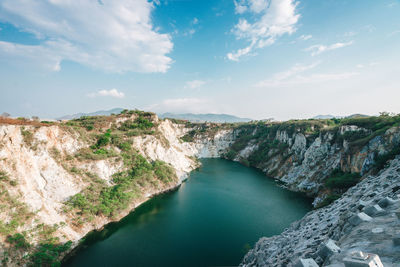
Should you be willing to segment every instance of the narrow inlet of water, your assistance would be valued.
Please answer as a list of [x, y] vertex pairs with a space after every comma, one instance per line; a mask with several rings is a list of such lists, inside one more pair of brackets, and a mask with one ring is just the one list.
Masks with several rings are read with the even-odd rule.
[[188, 180], [176, 191], [160, 195], [145, 203], [119, 222], [110, 224], [102, 231], [88, 236], [82, 248], [62, 266], [68, 267], [77, 266], [87, 267], [92, 266], [203, 266], [231, 266], [238, 265], [249, 248], [253, 246], [260, 237], [279, 234], [294, 221], [300, 219], [312, 208], [310, 199], [301, 194], [288, 191], [278, 186], [274, 180], [268, 178], [258, 170], [246, 167], [238, 163], [220, 159], [201, 159], [202, 167], [198, 170], [192, 172]]

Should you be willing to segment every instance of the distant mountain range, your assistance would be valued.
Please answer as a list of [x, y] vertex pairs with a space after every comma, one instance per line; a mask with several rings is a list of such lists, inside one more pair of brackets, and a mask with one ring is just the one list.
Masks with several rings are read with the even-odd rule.
[[70, 115], [62, 116], [64, 117], [55, 118], [58, 120], [68, 120], [75, 119], [79, 118], [83, 116], [105, 116], [113, 114], [118, 114], [120, 113], [125, 109], [121, 108], [113, 108], [115, 109], [107, 110], [102, 110], [90, 113], [79, 113]]
[[[232, 115], [226, 114], [215, 114], [211, 113], [207, 114], [202, 114], [186, 113], [182, 114], [168, 113], [158, 114], [159, 118], [170, 118], [174, 119], [187, 120], [191, 122], [204, 122], [225, 123], [229, 123], [248, 122], [253, 120], [249, 118], [243, 118]], [[75, 119], [79, 118], [83, 116], [105, 116], [113, 114], [119, 114], [125, 109], [121, 108], [116, 108], [108, 110], [102, 110], [89, 113], [78, 113], [70, 115], [63, 116], [55, 119], [60, 120], [68, 120]], [[360, 114], [354, 114], [347, 116], [336, 116], [327, 114], [329, 115], [318, 115], [311, 118], [314, 119], [321, 119], [344, 118], [370, 117], [368, 115]]]
[[341, 116], [325, 115], [318, 115], [311, 118], [313, 119], [324, 119], [341, 118], [353, 118], [366, 117], [370, 117], [370, 116], [362, 114], [351, 114], [353, 115], [345, 116]]
[[225, 123], [231, 123], [244, 122], [248, 122], [252, 120], [253, 119], [245, 118], [241, 118], [233, 115], [225, 114], [198, 114], [188, 113], [182, 114], [166, 113], [165, 113], [157, 115], [161, 118], [169, 118], [176, 119], [187, 120], [191, 122], [204, 122]]

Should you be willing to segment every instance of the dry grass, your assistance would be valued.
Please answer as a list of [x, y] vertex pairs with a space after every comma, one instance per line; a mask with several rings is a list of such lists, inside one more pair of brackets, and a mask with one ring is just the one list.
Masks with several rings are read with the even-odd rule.
[[40, 123], [42, 122], [26, 119], [17, 119], [2, 117], [0, 115], [0, 125], [4, 124], [11, 125], [22, 125], [41, 126], [50, 126], [54, 123]]

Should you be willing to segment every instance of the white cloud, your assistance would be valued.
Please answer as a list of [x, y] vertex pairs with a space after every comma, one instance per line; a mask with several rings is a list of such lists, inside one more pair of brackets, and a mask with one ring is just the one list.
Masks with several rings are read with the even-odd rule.
[[0, 58], [21, 60], [25, 58], [47, 69], [54, 70], [59, 70], [62, 60], [70, 60], [94, 68], [114, 72], [124, 72], [128, 71], [143, 72], [166, 72], [173, 60], [166, 55], [172, 51], [173, 46], [170, 35], [157, 32], [153, 27], [150, 15], [155, 6], [146, 0], [126, 1], [119, 0], [115, 1], [105, 0], [101, 2], [86, 0], [76, 1], [46, 0], [42, 1], [2, 0], [0, 3], [0, 20], [11, 23], [20, 29], [33, 33], [43, 42], [39, 45], [24, 45], [5, 42], [0, 42]]
[[196, 25], [197, 23], [198, 25], [199, 21], [196, 17], [192, 20], [192, 24]]
[[190, 37], [194, 35], [196, 31], [196, 30], [192, 28], [190, 29], [189, 30], [184, 32], [183, 35], [184, 36], [189, 36]]
[[352, 37], [358, 34], [356, 33], [358, 32], [349, 31], [351, 32], [347, 32], [342, 36], [347, 37]]
[[100, 96], [104, 96], [118, 98], [124, 98], [125, 96], [126, 95], [122, 92], [119, 92], [116, 88], [109, 90], [101, 90], [97, 92], [93, 93], [89, 93], [87, 96], [92, 98]]
[[301, 35], [299, 38], [299, 39], [304, 41], [308, 40], [312, 38], [312, 35]]
[[359, 74], [355, 72], [333, 73], [317, 73], [305, 75], [301, 74], [313, 69], [321, 63], [317, 62], [309, 65], [303, 65], [297, 64], [293, 66], [293, 67], [286, 71], [275, 74], [272, 78], [258, 82], [255, 86], [258, 87], [272, 87], [291, 86], [295, 86], [303, 84], [316, 83], [331, 81], [347, 79]]
[[296, 13], [296, 8], [298, 3], [293, 0], [242, 0], [238, 1], [234, 1], [236, 13], [241, 14], [249, 11], [255, 18], [253, 22], [249, 22], [246, 18], [241, 18], [232, 31], [236, 36], [237, 39], [242, 39], [247, 40], [250, 44], [246, 47], [227, 54], [227, 58], [234, 61], [238, 61], [240, 57], [251, 54], [253, 49], [261, 48], [273, 44], [277, 38], [285, 34], [291, 34], [296, 31], [295, 25], [296, 25], [300, 17], [300, 15]]
[[190, 81], [186, 82], [186, 83], [184, 88], [189, 89], [195, 89], [200, 87], [204, 85], [205, 83], [206, 85], [206, 82], [201, 80], [192, 80], [194, 81]]
[[389, 34], [388, 33], [388, 37], [390, 37], [400, 34], [400, 30], [396, 30], [394, 31]]
[[374, 67], [380, 64], [379, 62], [371, 62], [367, 64], [357, 64], [356, 67], [358, 68], [373, 67]]
[[245, 1], [240, 1], [238, 2], [234, 0], [235, 10], [236, 13], [238, 14], [242, 14], [247, 11], [247, 5], [246, 7], [245, 3], [242, 3]]
[[145, 109], [150, 110], [156, 112], [161, 112], [184, 113], [215, 113], [219, 112], [218, 107], [212, 100], [204, 98], [173, 98], [171, 99], [166, 99], [161, 102], [162, 103], [156, 104], [151, 105]]
[[311, 51], [311, 55], [313, 56], [318, 55], [324, 52], [334, 50], [352, 45], [353, 43], [353, 41], [349, 41], [351, 42], [341, 43], [337, 43], [330, 45], [314, 45], [309, 47], [304, 51]]

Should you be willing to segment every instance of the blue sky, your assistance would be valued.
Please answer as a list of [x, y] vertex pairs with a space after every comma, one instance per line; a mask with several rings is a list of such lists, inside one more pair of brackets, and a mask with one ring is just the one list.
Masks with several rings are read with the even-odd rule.
[[256, 119], [271, 118], [282, 120], [294, 118], [306, 118], [321, 114], [343, 115], [356, 113], [377, 114], [381, 111], [400, 113], [400, 0], [394, 0], [306, 0], [164, 0], [154, 1], [90, 0], [80, 1], [50, 0], [44, 1], [1, 0], [0, 8], [0, 112], [6, 111], [15, 116], [36, 116], [51, 118], [67, 114], [119, 107], [143, 109], [160, 112], [227, 113]]

